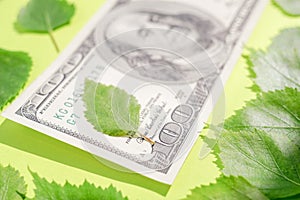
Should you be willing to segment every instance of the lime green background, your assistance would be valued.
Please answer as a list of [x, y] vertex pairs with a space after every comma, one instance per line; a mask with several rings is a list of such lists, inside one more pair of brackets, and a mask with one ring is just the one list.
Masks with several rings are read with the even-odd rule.
[[[28, 185], [28, 197], [33, 197], [33, 192], [34, 186], [32, 182], [32, 178], [28, 171], [28, 167], [33, 171], [37, 172], [41, 176], [62, 184], [67, 180], [71, 183], [76, 184], [80, 184], [86, 179], [98, 186], [106, 187], [112, 184], [120, 190], [131, 199], [141, 199], [145, 200], [162, 199], [180, 199], [186, 196], [191, 189], [202, 184], [208, 184], [214, 182], [216, 178], [220, 173], [213, 162], [214, 158], [211, 154], [204, 159], [199, 159], [199, 153], [202, 146], [202, 142], [200, 138], [197, 141], [180, 171], [174, 183], [170, 186], [159, 183], [134, 173], [127, 173], [114, 170], [110, 168], [98, 161], [90, 154], [37, 132], [14, 122], [0, 118], [0, 163], [5, 166], [9, 164], [18, 169]], [[33, 60], [34, 65], [27, 85], [31, 82], [58, 56], [52, 44], [48, 35], [38, 34], [19, 34], [14, 29], [14, 22], [18, 12], [21, 7], [26, 4], [27, 0], [0, 0], [0, 48], [16, 51], [24, 51], [29, 53]], [[288, 17], [281, 13], [275, 6], [270, 3], [265, 10], [249, 40], [245, 46], [258, 49], [267, 47], [271, 38], [275, 36], [281, 29], [300, 25], [300, 19]], [[245, 60], [241, 58], [238, 62], [225, 87], [226, 112], [226, 116], [230, 116], [234, 110], [240, 108], [244, 105], [244, 101], [256, 96], [248, 88], [252, 83], [248, 76]], [[62, 50], [105, 1], [79, 0], [73, 0], [77, 8], [76, 13], [70, 25], [57, 30], [54, 34], [61, 49]]]

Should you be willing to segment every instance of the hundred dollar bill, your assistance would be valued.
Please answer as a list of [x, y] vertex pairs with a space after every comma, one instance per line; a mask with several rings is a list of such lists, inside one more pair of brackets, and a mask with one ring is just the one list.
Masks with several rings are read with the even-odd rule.
[[[259, 17], [267, 1], [261, 0], [158, 0], [117, 0], [107, 2], [82, 30], [73, 41], [43, 74], [18, 97], [3, 113], [5, 117], [79, 148], [124, 167], [118, 170], [127, 169], [164, 183], [171, 184], [198, 136], [213, 107], [213, 98], [217, 98], [242, 50], [243, 45]], [[138, 113], [138, 118], [133, 116], [133, 112]], [[131, 133], [134, 128], [133, 135], [122, 133]]]

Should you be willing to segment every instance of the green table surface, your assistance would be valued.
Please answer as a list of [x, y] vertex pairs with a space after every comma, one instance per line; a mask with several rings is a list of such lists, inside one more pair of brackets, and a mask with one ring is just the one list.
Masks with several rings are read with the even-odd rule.
[[[62, 184], [67, 180], [73, 184], [81, 184], [85, 179], [97, 186], [106, 187], [112, 184], [130, 199], [152, 200], [157, 199], [180, 199], [186, 196], [191, 189], [202, 184], [213, 183], [220, 173], [213, 162], [215, 156], [209, 155], [203, 159], [198, 158], [203, 144], [201, 138], [197, 140], [173, 184], [170, 186], [159, 183], [135, 173], [128, 173], [115, 170], [99, 162], [90, 154], [40, 133], [11, 121], [0, 117], [0, 164], [5, 166], [9, 164], [19, 170], [28, 185], [27, 197], [33, 197], [34, 186], [28, 167], [49, 181], [53, 180]], [[44, 71], [58, 55], [53, 46], [48, 35], [40, 34], [20, 34], [15, 31], [14, 24], [19, 9], [26, 4], [27, 0], [0, 0], [0, 48], [17, 51], [18, 50], [28, 52], [33, 59], [33, 68], [27, 86]], [[245, 47], [265, 49], [272, 39], [282, 28], [300, 26], [300, 19], [286, 16], [271, 3], [268, 4]], [[244, 59], [240, 57], [225, 87], [225, 100], [226, 116], [232, 115], [236, 109], [241, 108], [246, 100], [254, 98], [255, 94], [247, 89], [252, 83], [248, 76], [247, 66]], [[67, 46], [73, 38], [105, 1], [101, 0], [73, 0], [76, 6], [76, 13], [70, 25], [57, 30], [54, 34], [61, 49]], [[205, 134], [204, 130], [201, 134]]]

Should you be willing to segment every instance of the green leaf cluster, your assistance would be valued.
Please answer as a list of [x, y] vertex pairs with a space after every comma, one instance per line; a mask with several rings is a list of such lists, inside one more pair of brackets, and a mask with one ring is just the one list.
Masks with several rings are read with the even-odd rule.
[[86, 107], [85, 116], [88, 121], [93, 125], [96, 130], [105, 134], [112, 136], [119, 137], [130, 136], [134, 136], [139, 126], [140, 122], [139, 116], [141, 107], [137, 100], [133, 95], [129, 95], [126, 91], [113, 86], [107, 86], [103, 84], [95, 82], [91, 80], [86, 80], [83, 98]]
[[[69, 23], [75, 11], [74, 5], [68, 3], [64, 0], [30, 0], [26, 6], [22, 8], [17, 18], [17, 22], [15, 24], [16, 29], [20, 32], [29, 32], [48, 33], [57, 50], [58, 50], [58, 46], [55, 40], [52, 31], [64, 25]], [[121, 192], [117, 191], [112, 185], [104, 189], [86, 181], [80, 186], [73, 185], [67, 182], [62, 186], [54, 182], [49, 182], [45, 179], [39, 177], [37, 173], [31, 172], [34, 179], [34, 183], [36, 187], [35, 192], [35, 197], [32, 199], [43, 200], [48, 199], [63, 200], [76, 199], [89, 200], [93, 199], [106, 200], [127, 200], [127, 197], [123, 197]], [[25, 84], [28, 78], [32, 64], [31, 58], [25, 52], [14, 52], [0, 49], [0, 110], [8, 103], [12, 101]], [[7, 200], [19, 200], [26, 199], [26, 191], [27, 187], [24, 179], [17, 170], [10, 166], [4, 167], [0, 164], [0, 199]]]
[[[52, 31], [64, 25], [69, 23], [71, 19], [75, 12], [75, 7], [73, 4], [69, 4], [66, 0], [30, 0], [26, 6], [20, 10], [15, 25], [16, 29], [20, 32], [29, 32], [48, 33], [58, 52], [59, 50], [58, 45], [55, 40]], [[6, 104], [12, 101], [23, 87], [28, 79], [32, 64], [31, 58], [26, 53], [22, 52], [14, 52], [6, 50], [0, 48], [0, 112]]]
[[[233, 116], [225, 120], [223, 127], [223, 131], [220, 126], [212, 128], [218, 131], [219, 138], [215, 139], [209, 138], [203, 138], [207, 145], [216, 144], [212, 152], [217, 158], [216, 162], [222, 173], [221, 177], [216, 180], [217, 182], [208, 186], [202, 186], [192, 190], [192, 193], [185, 199], [250, 199], [254, 200], [267, 199], [300, 199], [300, 58], [299, 50], [300, 44], [300, 28], [292, 28], [281, 31], [278, 36], [274, 38], [272, 43], [266, 51], [256, 50], [251, 50], [250, 55], [246, 56], [249, 66], [250, 76], [254, 82], [253, 91], [257, 93], [257, 98], [247, 102], [242, 109], [236, 111]], [[259, 194], [262, 196], [255, 196], [249, 195], [249, 190], [253, 190], [252, 194]]]
[[[51, 182], [47, 181], [45, 178], [41, 178], [38, 174], [29, 170], [33, 178], [33, 181], [35, 185], [35, 191], [34, 189], [35, 196], [31, 199], [36, 200], [68, 200], [72, 199], [89, 200], [128, 200], [128, 198], [123, 196], [121, 192], [111, 185], [107, 188], [96, 187], [94, 184], [92, 184], [85, 180], [84, 183], [78, 186], [70, 184], [68, 181], [63, 186], [53, 181]], [[21, 177], [19, 172], [10, 166], [4, 167], [0, 165], [0, 199], [5, 200], [17, 200], [28, 199], [26, 196], [26, 185], [23, 177]]]

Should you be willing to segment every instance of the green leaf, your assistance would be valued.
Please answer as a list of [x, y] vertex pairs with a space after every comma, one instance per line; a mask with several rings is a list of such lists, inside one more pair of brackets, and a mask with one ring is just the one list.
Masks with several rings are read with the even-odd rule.
[[48, 33], [49, 29], [54, 30], [64, 25], [69, 23], [75, 11], [75, 6], [69, 3], [65, 0], [30, 0], [26, 6], [20, 10], [17, 20], [16, 25], [19, 31], [29, 32], [33, 32]]
[[293, 196], [292, 196], [285, 198], [281, 198], [275, 200], [299, 200], [300, 198], [300, 194], [297, 195]]
[[141, 107], [138, 102], [134, 96], [130, 95], [125, 91], [113, 86], [109, 86], [89, 80], [86, 80], [83, 98], [86, 107], [85, 116], [88, 121], [93, 125], [96, 130], [105, 134], [112, 136], [122, 137], [123, 136], [133, 136], [137, 130], [140, 122], [139, 115]]
[[57, 50], [59, 49], [52, 33], [52, 31], [64, 25], [69, 23], [75, 12], [75, 7], [73, 4], [69, 4], [66, 0], [30, 0], [26, 6], [20, 10], [15, 25], [16, 29], [20, 32], [29, 32], [48, 33], [50, 36]]
[[222, 177], [218, 178], [216, 183], [205, 186], [198, 187], [192, 190], [192, 193], [185, 198], [185, 200], [242, 200], [246, 199], [251, 200], [267, 200], [268, 198], [262, 194], [259, 190], [248, 183], [244, 178], [240, 177], [236, 177], [230, 176], [231, 177], [221, 176]]
[[256, 85], [251, 88], [256, 92], [260, 89], [263, 91], [278, 90], [288, 87], [300, 89], [300, 28], [284, 29], [278, 36], [273, 39], [272, 43], [266, 52], [260, 51], [256, 51], [252, 50], [249, 56], [246, 57], [249, 67], [250, 72], [250, 76], [254, 81]]
[[8, 51], [0, 48], [0, 111], [8, 103], [12, 101], [16, 97], [19, 92], [24, 86], [26, 82], [30, 72], [32, 64], [31, 58], [27, 54], [23, 52], [16, 52]]
[[300, 193], [300, 106], [299, 102], [300, 98], [300, 93], [296, 89], [286, 88], [285, 90], [266, 93], [262, 93], [256, 99], [246, 103], [246, 107], [236, 112], [236, 115], [226, 120], [224, 125], [226, 130], [220, 136], [217, 146], [220, 152], [218, 156], [222, 162], [224, 167], [222, 171], [225, 175], [242, 176], [251, 184], [259, 189], [272, 199], [292, 196]]
[[[219, 156], [220, 150], [217, 144], [219, 135], [216, 137], [212, 138], [206, 135], [206, 136], [201, 137], [203, 140], [204, 144], [210, 153], [214, 154], [216, 158], [217, 159], [213, 161], [219, 169], [223, 169], [224, 167], [222, 162], [221, 161]], [[205, 153], [204, 156], [207, 156], [206, 152], [206, 148], [204, 152]], [[204, 158], [201, 154], [202, 152], [201, 150], [200, 155], [201, 156], [199, 157]], [[213, 130], [217, 133], [219, 133], [219, 131], [217, 130]]]
[[292, 196], [300, 193], [300, 179], [299, 175], [300, 169], [300, 153], [299, 148], [292, 143], [285, 147], [286, 148], [285, 152], [281, 151], [280, 144], [277, 144], [268, 134], [263, 131], [254, 129], [252, 130], [240, 131], [236, 132], [232, 131], [228, 131], [224, 132], [218, 142], [218, 145], [221, 151], [220, 156], [225, 168], [222, 170], [225, 175], [242, 176], [251, 184], [259, 189], [270, 198], [280, 198]]
[[275, 50], [285, 51], [290, 49], [294, 50], [299, 48], [300, 46], [300, 40], [299, 42], [300, 34], [300, 28], [298, 27], [294, 27], [296, 28], [290, 28], [284, 29], [274, 38], [273, 39], [271, 44], [268, 49], [270, 51]]
[[[289, 145], [289, 143], [293, 143], [300, 148], [300, 92], [295, 89], [287, 88], [284, 90], [259, 94], [256, 99], [246, 103], [246, 107], [240, 110], [236, 111], [236, 114], [225, 121], [224, 125], [225, 129], [229, 130], [238, 131], [243, 130], [254, 129], [253, 128], [265, 131], [271, 137], [279, 144], [281, 144], [282, 151], [285, 151], [286, 145]], [[286, 140], [286, 144], [282, 143]]]
[[25, 194], [26, 192], [26, 185], [23, 177], [21, 177], [19, 172], [12, 167], [11, 166], [3, 167], [1, 164], [0, 166], [0, 199], [3, 200], [22, 200], [21, 196], [17, 193]]
[[86, 181], [81, 185], [79, 187], [66, 182], [64, 186], [62, 186], [53, 181], [50, 183], [45, 179], [39, 177], [37, 173], [31, 172], [34, 179], [34, 183], [36, 187], [35, 191], [35, 195], [34, 200], [67, 200], [74, 199], [87, 200], [128, 200], [127, 197], [123, 197], [121, 192], [116, 190], [112, 185], [107, 188], [103, 189], [101, 187], [97, 187], [93, 184]]
[[299, 0], [273, 0], [275, 4], [276, 5], [285, 13], [289, 15], [296, 16], [300, 15], [300, 4]]

